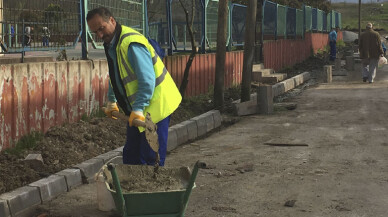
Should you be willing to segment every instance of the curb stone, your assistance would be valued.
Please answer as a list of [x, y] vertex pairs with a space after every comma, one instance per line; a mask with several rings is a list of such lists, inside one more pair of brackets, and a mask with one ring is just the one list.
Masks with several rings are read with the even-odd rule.
[[195, 117], [189, 120], [195, 121], [197, 126], [197, 136], [199, 137], [205, 135], [207, 132], [207, 124], [206, 120], [204, 116], [200, 115], [200, 116]]
[[188, 130], [186, 125], [181, 124], [177, 124], [175, 125], [170, 128], [175, 129], [177, 137], [177, 146], [178, 146], [188, 141]]
[[56, 173], [56, 174], [64, 177], [66, 182], [67, 187], [67, 191], [69, 191], [74, 188], [82, 184], [82, 178], [80, 169], [66, 169]]
[[305, 72], [303, 73], [298, 75], [291, 78], [287, 79], [272, 86], [273, 92], [274, 97], [275, 97], [292, 89], [300, 85], [310, 79], [310, 74], [309, 72]]
[[102, 154], [92, 159], [102, 159], [104, 164], [108, 162], [111, 159], [115, 157], [120, 156], [122, 155], [122, 151], [121, 153], [116, 151], [109, 151], [109, 152]]
[[0, 216], [5, 217], [10, 217], [10, 212], [7, 201], [5, 200], [1, 200], [0, 198]]
[[98, 159], [94, 158], [89, 160], [88, 160], [74, 166], [72, 167], [78, 169], [80, 169], [81, 170], [82, 180], [84, 184], [94, 183], [94, 175], [100, 170], [103, 165], [104, 164], [102, 159]]
[[188, 133], [188, 141], [194, 140], [194, 139], [198, 137], [198, 131], [196, 122], [192, 120], [189, 120], [185, 121], [181, 123], [180, 124], [184, 126], [186, 126]]
[[171, 127], [171, 128], [168, 129], [168, 136], [167, 147], [167, 151], [170, 151], [174, 149], [178, 146], [178, 141], [176, 129], [175, 129]]
[[9, 210], [12, 216], [19, 216], [17, 215], [28, 208], [29, 208], [42, 203], [39, 191], [37, 187], [25, 186], [12, 191], [1, 195], [0, 194], [0, 199], [7, 200]]
[[206, 131], [207, 133], [214, 129], [214, 120], [213, 115], [210, 111], [208, 112], [207, 112], [201, 115], [205, 119], [206, 123]]
[[[0, 195], [0, 217], [10, 217], [16, 216], [30, 208], [36, 205], [46, 202], [67, 191], [69, 191], [80, 185], [94, 182], [94, 176], [106, 162], [118, 156], [122, 156], [123, 150], [123, 146], [116, 149], [93, 158], [54, 174], [46, 178], [39, 180], [28, 185]], [[167, 149], [170, 151], [182, 144], [188, 141], [193, 140], [220, 126], [222, 121], [222, 116], [218, 110], [212, 110], [201, 115], [175, 125], [169, 128], [168, 141]]]
[[62, 193], [67, 192], [67, 187], [66, 183], [65, 178], [64, 176], [56, 175], [52, 175], [48, 177], [47, 178], [41, 179], [28, 185], [29, 186], [33, 187], [37, 187], [39, 190], [41, 198], [41, 201], [44, 202], [48, 201], [58, 196]]
[[120, 154], [121, 155], [122, 155], [124, 146], [122, 146], [118, 148], [113, 150], [113, 152], [119, 152]]

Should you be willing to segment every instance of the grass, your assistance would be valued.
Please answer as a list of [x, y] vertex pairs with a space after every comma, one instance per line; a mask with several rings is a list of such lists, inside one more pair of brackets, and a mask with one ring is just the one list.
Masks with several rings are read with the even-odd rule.
[[[371, 22], [376, 30], [380, 30], [382, 29], [386, 31], [388, 30], [388, 2], [384, 3], [369, 3], [361, 5], [361, 28], [364, 29], [367, 23]], [[332, 9], [337, 11], [342, 14], [342, 25], [343, 29], [354, 30], [358, 31], [358, 3], [349, 3], [343, 2], [339, 3], [332, 4]]]
[[14, 155], [18, 155], [22, 154], [25, 150], [28, 150], [34, 148], [37, 144], [37, 143], [43, 139], [43, 134], [40, 132], [38, 132], [34, 131], [29, 134], [24, 136], [20, 138], [16, 144], [16, 147], [7, 149], [3, 152]]

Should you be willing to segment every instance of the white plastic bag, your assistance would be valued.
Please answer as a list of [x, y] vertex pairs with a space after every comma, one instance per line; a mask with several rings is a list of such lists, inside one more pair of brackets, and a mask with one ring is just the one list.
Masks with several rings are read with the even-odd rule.
[[387, 64], [387, 59], [384, 57], [380, 57], [378, 63], [378, 67], [382, 67], [383, 65]]

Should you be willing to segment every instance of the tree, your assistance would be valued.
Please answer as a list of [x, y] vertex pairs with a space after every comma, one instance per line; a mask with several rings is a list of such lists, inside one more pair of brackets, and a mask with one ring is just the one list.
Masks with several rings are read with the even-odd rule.
[[217, 36], [217, 40], [216, 63], [215, 83], [214, 90], [214, 104], [216, 108], [223, 109], [224, 99], [224, 84], [225, 68], [226, 50], [227, 28], [228, 6], [228, 0], [220, 0], [218, 4], [218, 17]]
[[248, 0], [247, 14], [246, 21], [246, 27], [254, 27], [252, 28], [246, 28], [245, 35], [244, 53], [243, 66], [242, 78], [241, 93], [241, 102], [249, 101], [250, 97], [252, 69], [253, 62], [254, 56], [255, 34], [256, 13], [257, 11], [257, 0]]
[[184, 94], [186, 90], [189, 80], [188, 82], [189, 73], [191, 66], [197, 52], [197, 47], [195, 44], [195, 42], [193, 30], [193, 25], [195, 13], [194, 14], [195, 6], [195, 0], [192, 0], [192, 6], [191, 21], [189, 18], [189, 13], [182, 1], [183, 0], [179, 0], [180, 3], [185, 13], [186, 21], [188, 28], [189, 33], [192, 47], [192, 51], [191, 52], [187, 63], [185, 69], [181, 85], [180, 86], [179, 90], [183, 98], [184, 98]]

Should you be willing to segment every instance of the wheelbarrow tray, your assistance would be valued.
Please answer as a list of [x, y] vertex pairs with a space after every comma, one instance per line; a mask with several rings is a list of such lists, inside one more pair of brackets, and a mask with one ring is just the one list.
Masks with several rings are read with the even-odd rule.
[[108, 165], [108, 171], [104, 171], [106, 178], [106, 185], [113, 197], [117, 210], [123, 217], [130, 216], [152, 216], [156, 217], [179, 216], [184, 216], [184, 212], [186, 208], [191, 191], [195, 186], [194, 182], [198, 171], [198, 163], [196, 163], [192, 173], [188, 167], [173, 168], [163, 167], [159, 168], [159, 174], [167, 173], [170, 176], [180, 181], [180, 186], [177, 190], [175, 185], [173, 189], [167, 189], [157, 190], [150, 192], [136, 192], [123, 190], [122, 185], [132, 177], [140, 176], [144, 175], [144, 170], [153, 170], [154, 166], [140, 165]]

